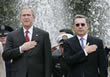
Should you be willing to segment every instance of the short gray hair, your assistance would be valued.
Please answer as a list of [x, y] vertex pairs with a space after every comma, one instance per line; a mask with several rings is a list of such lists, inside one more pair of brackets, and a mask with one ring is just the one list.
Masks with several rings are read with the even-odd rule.
[[87, 17], [83, 15], [76, 15], [73, 20], [73, 25], [75, 23], [75, 19], [80, 18], [84, 18], [85, 19], [87, 24], [89, 24], [89, 21]]
[[35, 16], [35, 14], [33, 8], [27, 5], [23, 6], [20, 10], [20, 14], [21, 16], [21, 11], [24, 9], [31, 9], [33, 16]]

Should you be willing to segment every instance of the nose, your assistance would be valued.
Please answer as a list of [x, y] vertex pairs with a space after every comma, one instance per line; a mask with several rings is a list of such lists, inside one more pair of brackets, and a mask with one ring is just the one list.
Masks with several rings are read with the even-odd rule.
[[82, 25], [80, 23], [79, 27], [82, 28]]
[[24, 18], [28, 18], [27, 14]]

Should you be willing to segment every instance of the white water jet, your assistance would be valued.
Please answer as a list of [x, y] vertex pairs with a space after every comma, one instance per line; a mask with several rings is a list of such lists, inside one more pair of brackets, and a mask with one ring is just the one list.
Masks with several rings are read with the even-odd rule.
[[109, 41], [110, 37], [110, 13], [109, 15], [110, 11], [110, 1], [108, 0], [97, 0], [94, 2], [92, 2], [91, 7], [91, 9], [90, 9], [92, 13], [91, 16], [91, 17], [95, 18], [93, 20], [93, 24], [95, 24], [90, 27], [97, 33], [94, 35], [100, 38], [104, 41], [104, 45], [107, 46], [105, 45], [110, 45], [110, 39]]

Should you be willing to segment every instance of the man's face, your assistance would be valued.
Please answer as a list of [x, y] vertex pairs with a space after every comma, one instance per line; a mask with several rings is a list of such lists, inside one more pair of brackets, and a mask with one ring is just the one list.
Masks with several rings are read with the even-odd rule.
[[6, 43], [7, 36], [0, 36], [0, 43], [1, 41], [3, 45], [4, 44]]
[[59, 49], [62, 56], [64, 52], [64, 47], [63, 46], [59, 46]]
[[82, 38], [88, 31], [89, 25], [87, 24], [85, 18], [76, 18], [75, 20], [74, 29], [77, 35], [81, 36]]
[[35, 15], [34, 17], [33, 13], [31, 9], [22, 9], [20, 16], [20, 20], [24, 27], [31, 27], [33, 22], [35, 18]]

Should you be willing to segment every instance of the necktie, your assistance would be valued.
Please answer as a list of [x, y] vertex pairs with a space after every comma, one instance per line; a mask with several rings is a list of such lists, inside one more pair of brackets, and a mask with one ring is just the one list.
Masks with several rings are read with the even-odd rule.
[[25, 39], [27, 43], [29, 40], [29, 36], [28, 35], [29, 31], [27, 29]]
[[81, 46], [84, 50], [84, 38], [80, 38], [81, 44]]
[[[81, 44], [82, 49], [84, 49], [84, 38], [80, 38]], [[82, 71], [82, 77], [85, 77], [84, 70], [83, 68]]]

